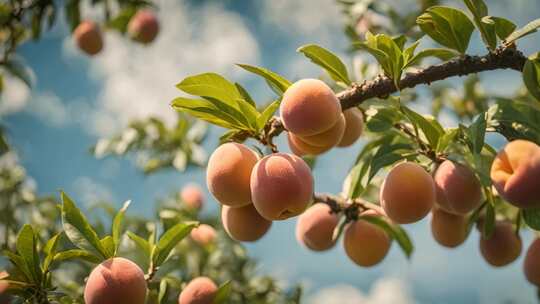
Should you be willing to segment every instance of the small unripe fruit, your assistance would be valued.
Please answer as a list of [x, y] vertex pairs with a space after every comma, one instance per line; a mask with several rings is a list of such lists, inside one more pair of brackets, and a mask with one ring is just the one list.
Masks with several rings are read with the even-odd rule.
[[299, 157], [295, 155], [283, 153], [274, 153], [263, 158], [256, 164], [252, 172], [251, 179], [251, 187], [253, 203], [255, 207], [261, 216], [269, 220], [283, 220], [298, 215], [303, 212], [312, 200], [313, 192], [313, 178], [309, 166]]
[[198, 185], [194, 184], [189, 184], [185, 186], [182, 189], [180, 196], [182, 201], [185, 205], [191, 209], [200, 209], [204, 203], [205, 199], [203, 192]]
[[527, 251], [524, 263], [524, 269], [525, 275], [528, 281], [540, 288], [540, 238], [536, 238], [530, 246]]
[[540, 208], [540, 191], [538, 191], [540, 187], [540, 147], [532, 142], [524, 140], [514, 140], [506, 145], [498, 154], [492, 165], [490, 174], [493, 184], [500, 196], [512, 204], [519, 208]]
[[124, 258], [116, 257], [107, 260], [99, 265], [93, 270], [88, 278], [84, 292], [85, 304], [144, 304], [146, 299], [147, 285], [145, 280], [143, 271], [134, 263]]
[[442, 209], [447, 212], [459, 215], [465, 215], [479, 207], [482, 201], [482, 192], [480, 182], [469, 168], [463, 165], [446, 160], [438, 168], [434, 176], [436, 191], [436, 204]]
[[356, 142], [361, 135], [363, 131], [363, 126], [364, 122], [362, 112], [357, 108], [351, 108], [344, 111], [343, 114], [345, 118], [345, 128], [344, 133], [341, 140], [338, 144], [339, 147], [346, 147], [350, 146]]
[[76, 27], [73, 33], [74, 40], [79, 48], [84, 52], [89, 55], [95, 55], [101, 51], [103, 47], [103, 41], [102, 34], [98, 26], [95, 22], [91, 21], [83, 21]]
[[178, 304], [212, 304], [216, 295], [218, 288], [214, 282], [210, 279], [206, 277], [197, 277], [189, 282], [179, 295]]
[[191, 230], [190, 236], [192, 240], [199, 244], [203, 246], [207, 245], [215, 241], [217, 235], [216, 231], [212, 226], [205, 224], [200, 224], [199, 226]]
[[319, 134], [331, 128], [337, 121], [341, 113], [341, 106], [337, 98], [331, 88], [322, 81], [315, 79], [304, 79], [296, 82], [289, 87], [284, 94], [280, 107], [280, 112], [282, 123], [288, 131], [300, 136], [307, 136]]
[[209, 190], [221, 204], [237, 207], [246, 205], [251, 203], [250, 177], [253, 168], [257, 162], [258, 158], [256, 153], [244, 145], [236, 143], [227, 143], [218, 147], [211, 155], [207, 167], [207, 184]]
[[[345, 229], [343, 242], [345, 251], [349, 258], [355, 263], [360, 266], [367, 267], [373, 266], [381, 262], [387, 254], [391, 245], [391, 239], [383, 229], [373, 224], [361, 219], [359, 219], [349, 224]], [[372, 210], [368, 210], [362, 215], [377, 216], [381, 216], [381, 215]]]
[[454, 248], [462, 244], [466, 239], [468, 234], [467, 231], [468, 222], [465, 216], [448, 213], [438, 208], [434, 208], [432, 211], [431, 226], [432, 235], [439, 244], [445, 247]]
[[335, 124], [329, 129], [321, 133], [309, 136], [298, 136], [303, 142], [316, 147], [333, 147], [337, 145], [341, 140], [343, 136], [345, 128], [345, 118], [342, 113], [339, 118]]
[[494, 231], [489, 239], [485, 238], [482, 236], [480, 240], [480, 251], [485, 260], [491, 265], [497, 267], [508, 265], [517, 259], [521, 253], [522, 245], [521, 239], [516, 234], [511, 224], [507, 222], [500, 221], [495, 223]]
[[320, 147], [314, 146], [304, 142], [301, 138], [289, 132], [288, 135], [288, 140], [289, 146], [291, 150], [294, 154], [298, 156], [311, 155], [319, 155], [329, 150], [334, 146]]
[[253, 242], [258, 240], [263, 237], [270, 228], [272, 224], [272, 222], [264, 218], [260, 215], [252, 204], [250, 204], [245, 206], [236, 208], [232, 208], [228, 206], [223, 206], [221, 213], [222, 223], [225, 230], [230, 237], [235, 240], [245, 242]]
[[131, 19], [128, 25], [128, 29], [127, 30], [132, 39], [145, 44], [152, 42], [156, 37], [159, 31], [159, 24], [157, 19], [153, 12], [148, 10], [139, 10]]
[[388, 217], [395, 222], [401, 224], [406, 224], [416, 222], [422, 219], [429, 213], [433, 206], [435, 199], [435, 188], [433, 178], [418, 164], [410, 162], [403, 162], [391, 169], [384, 181], [380, 190], [380, 202]]
[[338, 217], [335, 213], [331, 213], [331, 209], [328, 205], [321, 203], [316, 203], [299, 216], [296, 226], [296, 237], [297, 241], [313, 251], [323, 251], [332, 248], [335, 243], [332, 239], [334, 229], [335, 229], [338, 223]]

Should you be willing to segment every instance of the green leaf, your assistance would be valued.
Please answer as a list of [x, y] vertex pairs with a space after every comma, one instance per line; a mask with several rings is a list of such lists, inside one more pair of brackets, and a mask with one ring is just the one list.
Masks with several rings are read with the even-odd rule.
[[29, 270], [34, 282], [41, 282], [42, 274], [39, 262], [39, 258], [37, 250], [37, 244], [36, 237], [34, 233], [33, 229], [29, 224], [25, 224], [19, 233], [17, 237], [16, 246], [18, 254], [20, 255]]
[[437, 153], [441, 153], [445, 151], [445, 149], [449, 146], [451, 142], [453, 142], [455, 138], [459, 135], [461, 129], [457, 128], [452, 128], [445, 132], [445, 134], [440, 137], [436, 147], [436, 151]]
[[122, 231], [122, 225], [125, 215], [125, 213], [131, 202], [130, 200], [129, 200], [125, 202], [123, 206], [114, 217], [112, 225], [112, 238], [114, 247], [113, 254], [114, 255], [116, 255], [120, 244]]
[[72, 33], [80, 22], [81, 18], [80, 13], [80, 9], [79, 4], [80, 0], [67, 0], [65, 6], [65, 12], [66, 18], [70, 27], [70, 31], [71, 29]]
[[264, 68], [249, 65], [245, 64], [236, 64], [240, 67], [250, 72], [258, 75], [264, 78], [271, 89], [275, 92], [280, 96], [284, 93], [291, 84], [291, 82], [282, 76], [276, 73]]
[[380, 108], [370, 107], [366, 112], [366, 125], [367, 129], [373, 132], [383, 132], [393, 128], [394, 124], [399, 121], [402, 116], [395, 108]]
[[114, 250], [115, 245], [112, 236], [107, 236], [100, 240], [100, 242], [101, 244], [105, 250], [106, 256], [104, 257], [108, 258], [106, 259], [114, 257], [115, 253]]
[[474, 26], [470, 19], [460, 10], [454, 8], [443, 6], [432, 6], [426, 10], [426, 12], [417, 18], [417, 23], [423, 32], [424, 32], [437, 42], [442, 45], [455, 50], [463, 54], [465, 53], [468, 47], [472, 33], [474, 30]]
[[337, 56], [328, 50], [320, 46], [313, 44], [309, 44], [301, 47], [296, 50], [302, 53], [311, 60], [311, 61], [325, 69], [333, 80], [337, 82], [341, 82], [347, 85], [351, 85], [351, 81], [349, 78], [346, 66], [344, 64]]
[[137, 11], [136, 7], [132, 6], [128, 6], [122, 9], [121, 9], [119, 13], [107, 22], [107, 27], [113, 29], [114, 29], [121, 33], [126, 33], [128, 25], [131, 19], [135, 14]]
[[495, 211], [493, 206], [492, 203], [488, 203], [486, 207], [486, 213], [484, 218], [482, 230], [482, 234], [484, 238], [488, 239], [492, 236], [495, 226]]
[[537, 31], [537, 30], [540, 26], [540, 18], [529, 23], [525, 26], [519, 30], [515, 31], [506, 38], [505, 43], [507, 45], [509, 45], [513, 43], [517, 40], [522, 38]]
[[97, 257], [103, 258], [107, 258], [107, 253], [100, 240], [97, 234], [80, 210], [76, 207], [73, 201], [62, 191], [61, 193], [62, 207], [62, 222], [65, 234], [72, 243], [77, 247], [93, 254]]
[[160, 282], [159, 286], [158, 299], [158, 304], [164, 303], [164, 300], [166, 300], [166, 297], [168, 293], [168, 281], [164, 279]]
[[400, 247], [408, 259], [413, 254], [414, 247], [411, 240], [406, 231], [402, 229], [399, 225], [392, 224], [380, 217], [376, 216], [364, 215], [365, 216], [360, 216], [359, 220], [364, 220], [377, 226], [381, 228], [387, 233], [395, 240], [397, 241]]
[[354, 47], [365, 50], [375, 57], [375, 58], [381, 66], [387, 76], [393, 80], [396, 87], [399, 88], [399, 82], [401, 79], [401, 75], [404, 64], [404, 57], [400, 47], [390, 36], [383, 34], [372, 35], [369, 31], [366, 35], [366, 42], [357, 42], [353, 44]]
[[152, 254], [152, 259], [155, 266], [161, 265], [166, 259], [177, 244], [185, 237], [190, 233], [192, 229], [198, 226], [198, 222], [185, 222], [183, 223], [179, 223], [172, 227], [163, 234], [159, 240], [153, 253]]
[[523, 73], [523, 80], [527, 88], [531, 95], [539, 101], [540, 101], [540, 52], [539, 52], [529, 57], [524, 66]]
[[453, 50], [448, 49], [436, 48], [431, 48], [429, 49], [425, 49], [419, 52], [414, 56], [405, 64], [404, 68], [405, 68], [420, 64], [423, 59], [430, 57], [435, 57], [443, 61], [447, 61], [460, 55], [459, 53]]
[[431, 147], [434, 148], [437, 146], [439, 139], [444, 133], [444, 131], [440, 125], [433, 120], [429, 120], [423, 116], [413, 111], [407, 107], [402, 105], [401, 108], [405, 115], [409, 118], [410, 122], [421, 130]]
[[488, 24], [494, 26], [495, 32], [498, 38], [502, 40], [505, 40], [510, 34], [514, 32], [517, 27], [513, 22], [507, 19], [500, 17], [489, 16], [485, 16], [482, 20], [483, 23]]
[[216, 99], [225, 103], [229, 106], [240, 110], [237, 104], [237, 99], [241, 99], [242, 97], [238, 91], [236, 86], [220, 75], [215, 73], [204, 73], [187, 77], [176, 85], [177, 88], [189, 94], [197, 96], [206, 97], [213, 99]]
[[50, 265], [53, 261], [56, 254], [58, 244], [63, 233], [64, 232], [59, 232], [50, 239], [48, 240], [43, 249], [43, 251], [46, 255], [43, 264], [42, 268], [43, 272], [49, 271], [48, 270], [50, 266]]
[[513, 99], [501, 99], [487, 111], [490, 112], [489, 127], [493, 128], [498, 132], [502, 134], [507, 138], [511, 140], [518, 139], [525, 139], [540, 144], [540, 107], [537, 103], [529, 102], [523, 102]]
[[[250, 129], [245, 127], [246, 122], [243, 123], [239, 118], [243, 115], [240, 112], [233, 108], [226, 105], [220, 106], [208, 100], [202, 99], [194, 99], [179, 97], [172, 100], [172, 106], [175, 110], [187, 113], [195, 117], [213, 124], [219, 126], [229, 129]], [[221, 108], [227, 108], [226, 112]]]
[[494, 25], [483, 20], [488, 14], [488, 8], [483, 0], [464, 0], [466, 5], [473, 15], [473, 20], [476, 26], [479, 30], [481, 34], [482, 39], [488, 48], [492, 50], [496, 49], [497, 42], [497, 38]]
[[243, 86], [238, 83], [235, 83], [235, 85], [239, 93], [246, 102], [247, 102], [255, 108], [256, 107], [256, 103], [255, 102], [252, 98], [248, 92]]
[[64, 251], [56, 253], [54, 257], [54, 261], [63, 261], [77, 259], [83, 260], [92, 263], [97, 263], [95, 264], [102, 262], [102, 259], [98, 257], [92, 253], [85, 250], [79, 249], [72, 249], [70, 250]]
[[523, 218], [526, 224], [532, 229], [537, 230], [535, 231], [540, 231], [540, 208], [535, 208], [531, 209], [524, 209], [522, 210]]
[[486, 129], [487, 127], [486, 117], [487, 113], [481, 113], [475, 120], [468, 129], [468, 134], [472, 143], [472, 152], [478, 154], [481, 152], [484, 146]]
[[145, 239], [135, 234], [130, 231], [126, 231], [128, 236], [137, 246], [143, 252], [147, 258], [150, 258], [152, 252], [152, 248], [149, 242]]
[[225, 304], [229, 300], [231, 291], [232, 289], [231, 281], [227, 281], [219, 287], [219, 288], [214, 299], [213, 304]]
[[266, 124], [272, 117], [275, 112], [279, 107], [280, 105], [280, 100], [276, 100], [271, 103], [262, 111], [257, 119], [257, 124], [259, 131], [263, 129]]
[[17, 254], [10, 251], [5, 250], [3, 253], [17, 269], [24, 277], [25, 281], [29, 283], [39, 284], [38, 283], [40, 282], [36, 282], [34, 276], [28, 266], [24, 258], [21, 256]]

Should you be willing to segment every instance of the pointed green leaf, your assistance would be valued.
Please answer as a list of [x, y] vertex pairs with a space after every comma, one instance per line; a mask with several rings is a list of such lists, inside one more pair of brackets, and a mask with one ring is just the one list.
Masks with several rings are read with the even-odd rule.
[[486, 129], [487, 127], [486, 117], [486, 113], [481, 113], [475, 120], [468, 129], [468, 131], [472, 144], [473, 149], [472, 150], [473, 153], [479, 154], [482, 150], [484, 146]]
[[151, 258], [150, 257], [152, 251], [150, 243], [145, 239], [135, 234], [130, 231], [127, 231], [127, 234], [130, 239], [136, 244], [139, 249], [143, 251], [143, 252], [147, 258]]
[[185, 92], [192, 95], [211, 98], [219, 100], [231, 107], [239, 109], [237, 105], [237, 99], [241, 99], [242, 97], [238, 91], [236, 86], [220, 75], [215, 73], [205, 73], [187, 77], [175, 86]]
[[523, 80], [528, 90], [533, 97], [540, 101], [540, 52], [539, 52], [529, 57], [524, 66], [523, 73]]
[[402, 229], [399, 225], [392, 224], [380, 217], [376, 216], [364, 215], [359, 218], [360, 220], [364, 220], [377, 226], [381, 228], [395, 240], [397, 241], [400, 247], [408, 259], [410, 258], [414, 249], [412, 242], [406, 231]]
[[422, 132], [428, 141], [431, 147], [434, 148], [437, 146], [440, 137], [444, 134], [444, 130], [433, 120], [431, 121], [421, 115], [417, 113], [405, 106], [402, 106], [401, 109], [409, 119], [412, 124], [417, 126]]
[[523, 218], [526, 224], [532, 229], [537, 230], [535, 231], [540, 231], [540, 208], [535, 208], [531, 209], [524, 209], [522, 210]]
[[495, 32], [498, 38], [502, 40], [505, 40], [510, 34], [514, 32], [517, 27], [513, 22], [507, 19], [500, 17], [487, 16], [483, 18], [482, 17], [482, 22], [494, 26]]
[[16, 246], [18, 253], [24, 261], [32, 277], [34, 282], [41, 282], [42, 274], [39, 262], [39, 258], [37, 250], [37, 241], [33, 229], [29, 224], [25, 224], [19, 233], [17, 237]]
[[529, 23], [525, 26], [519, 30], [515, 31], [506, 38], [505, 43], [507, 45], [514, 43], [515, 41], [524, 37], [537, 31], [538, 28], [540, 28], [540, 18]]
[[124, 203], [122, 208], [118, 211], [113, 220], [112, 229], [112, 236], [114, 247], [113, 253], [115, 256], [117, 252], [120, 244], [122, 232], [122, 226], [125, 215], [125, 213], [131, 202], [131, 200], [129, 200]]
[[259, 130], [262, 130], [266, 124], [268, 122], [280, 105], [280, 101], [279, 100], [275, 100], [267, 106], [259, 116], [257, 119], [257, 125]]
[[58, 262], [69, 260], [78, 259], [97, 264], [98, 263], [102, 262], [103, 260], [102, 258], [97, 256], [92, 253], [85, 250], [79, 249], [71, 249], [73, 250], [69, 250], [56, 253], [54, 257], [54, 261], [60, 261]]
[[48, 240], [43, 249], [44, 252], [46, 256], [45, 257], [42, 268], [44, 273], [45, 272], [49, 270], [50, 265], [53, 261], [57, 251], [58, 244], [63, 233], [64, 232], [60, 232], [55, 235], [50, 239]]
[[233, 108], [224, 105], [223, 107], [229, 110], [224, 112], [216, 103], [203, 99], [192, 99], [181, 97], [177, 97], [172, 102], [172, 106], [175, 110], [187, 113], [195, 117], [213, 124], [219, 126], [229, 129], [250, 129], [245, 126], [246, 125], [237, 118], [243, 116], [240, 112]]
[[105, 250], [106, 256], [104, 257], [108, 258], [106, 259], [114, 257], [115, 254], [114, 249], [115, 244], [113, 239], [112, 236], [107, 236], [100, 240], [100, 242], [101, 244]]
[[483, 0], [464, 0], [466, 5], [473, 16], [473, 20], [476, 26], [479, 30], [481, 34], [482, 39], [488, 48], [492, 50], [496, 49], [497, 43], [497, 38], [494, 25], [492, 23], [486, 22], [483, 18], [488, 15], [488, 8]]
[[35, 280], [34, 276], [32, 272], [29, 268], [24, 258], [21, 256], [17, 254], [10, 251], [5, 250], [2, 255], [6, 256], [9, 260], [25, 278], [26, 282], [31, 283], [38, 284], [39, 282]]
[[338, 82], [342, 82], [347, 85], [351, 84], [346, 67], [340, 59], [334, 54], [328, 50], [320, 46], [313, 44], [309, 44], [301, 47], [296, 50], [302, 53], [307, 57], [314, 63], [320, 66], [327, 71], [330, 76], [334, 81]]
[[236, 64], [240, 67], [250, 72], [258, 75], [264, 78], [269, 86], [275, 92], [280, 96], [284, 93], [291, 84], [291, 82], [282, 76], [276, 73], [264, 68], [249, 65], [245, 64]]
[[213, 302], [212, 304], [225, 304], [229, 300], [231, 291], [232, 289], [231, 281], [227, 281], [219, 287]]
[[198, 226], [198, 222], [186, 222], [182, 223], [179, 223], [172, 227], [163, 234], [159, 240], [153, 253], [152, 259], [155, 266], [161, 265], [166, 259], [177, 244], [185, 237], [190, 233], [192, 229]]
[[256, 103], [255, 102], [252, 98], [248, 92], [243, 86], [238, 83], [235, 83], [235, 85], [238, 91], [244, 100], [254, 107], [256, 107]]

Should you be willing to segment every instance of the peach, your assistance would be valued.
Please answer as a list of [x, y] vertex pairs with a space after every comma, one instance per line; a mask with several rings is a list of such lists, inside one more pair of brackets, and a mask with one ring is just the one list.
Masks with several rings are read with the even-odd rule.
[[296, 237], [297, 241], [313, 251], [323, 251], [329, 249], [334, 246], [335, 242], [332, 239], [333, 233], [338, 223], [338, 217], [335, 213], [331, 213], [331, 209], [328, 205], [321, 203], [316, 203], [299, 216], [296, 227]]
[[[345, 229], [343, 243], [345, 251], [349, 258], [355, 263], [360, 266], [367, 267], [373, 266], [381, 262], [387, 254], [391, 245], [391, 239], [383, 229], [371, 223], [361, 219], [359, 219], [347, 225]], [[382, 216], [373, 210], [368, 210], [362, 214], [364, 215], [375, 216]]]
[[392, 168], [385, 179], [380, 190], [380, 202], [388, 217], [395, 222], [401, 224], [406, 224], [416, 222], [422, 219], [429, 213], [433, 206], [435, 199], [435, 188], [433, 179], [420, 165], [410, 162], [403, 162]]
[[217, 235], [216, 231], [212, 226], [205, 224], [200, 224], [199, 226], [191, 230], [190, 235], [191, 239], [197, 243], [203, 246], [207, 245], [215, 241]]
[[495, 223], [494, 231], [489, 239], [482, 236], [480, 240], [480, 250], [483, 257], [490, 265], [498, 267], [508, 265], [518, 258], [521, 252], [522, 246], [521, 240], [514, 230], [512, 224], [503, 221], [499, 221]]
[[527, 251], [524, 263], [524, 269], [525, 275], [528, 281], [536, 286], [540, 287], [540, 238], [536, 238], [530, 246]]
[[321, 133], [309, 136], [298, 136], [301, 140], [303, 142], [310, 145], [317, 147], [333, 147], [337, 145], [341, 140], [343, 136], [345, 128], [345, 118], [343, 114], [341, 114], [340, 117], [334, 125], [334, 126], [327, 130]]
[[251, 192], [254, 206], [261, 216], [269, 220], [283, 220], [298, 215], [303, 212], [312, 201], [313, 193], [313, 178], [309, 166], [299, 157], [295, 155], [283, 153], [274, 153], [263, 158], [256, 164], [251, 175]]
[[101, 51], [103, 47], [103, 41], [102, 34], [98, 26], [95, 22], [91, 21], [83, 21], [76, 27], [73, 33], [74, 40], [79, 48], [84, 52], [89, 55], [95, 55]]
[[198, 185], [190, 183], [183, 187], [181, 191], [180, 196], [182, 201], [188, 208], [193, 209], [200, 209], [204, 203], [205, 197], [202, 191]]
[[343, 113], [345, 120], [345, 128], [344, 133], [341, 140], [337, 146], [342, 147], [346, 147], [350, 146], [355, 143], [358, 138], [360, 137], [363, 132], [363, 127], [364, 121], [362, 113], [358, 108], [351, 108], [344, 111]]
[[334, 146], [320, 147], [314, 146], [304, 142], [301, 138], [297, 136], [292, 133], [288, 132], [288, 140], [289, 146], [291, 150], [294, 154], [298, 156], [311, 155], [319, 155], [329, 150]]
[[230, 237], [235, 240], [245, 242], [253, 242], [258, 240], [263, 237], [270, 228], [272, 224], [272, 222], [264, 218], [260, 215], [252, 204], [241, 207], [233, 208], [227, 206], [223, 206], [221, 212], [222, 223], [225, 230]]
[[500, 196], [512, 204], [519, 208], [540, 208], [540, 191], [537, 190], [540, 188], [540, 147], [532, 142], [524, 140], [514, 140], [506, 145], [498, 154], [492, 164], [490, 175], [493, 184]]
[[134, 263], [126, 258], [116, 257], [107, 260], [95, 267], [88, 278], [84, 292], [85, 304], [144, 304], [146, 298], [147, 286], [143, 271]]
[[6, 281], [2, 281], [2, 279], [6, 279], [9, 276], [7, 272], [3, 271], [1, 272], [0, 273], [0, 304], [7, 304], [11, 303], [11, 297], [8, 293], [7, 295], [7, 291], [9, 287], [9, 283]]
[[307, 136], [319, 134], [331, 128], [335, 125], [339, 118], [341, 113], [341, 106], [339, 101], [330, 87], [320, 80], [314, 79], [302, 79], [291, 85], [284, 93], [280, 107], [280, 112], [282, 123], [288, 131], [301, 136]]
[[253, 169], [258, 160], [258, 156], [255, 152], [244, 145], [236, 143], [225, 143], [217, 148], [212, 154], [208, 162], [206, 179], [209, 190], [221, 204], [237, 207], [246, 205], [251, 203], [250, 176]]
[[440, 208], [449, 213], [460, 215], [465, 215], [474, 210], [482, 203], [482, 191], [480, 182], [469, 168], [463, 165], [447, 160], [440, 164], [435, 173], [434, 178], [436, 193], [436, 203]]
[[152, 11], [148, 10], [139, 10], [131, 19], [128, 25], [127, 31], [130, 36], [135, 40], [144, 44], [152, 42], [156, 37], [159, 31], [159, 24], [157, 19], [155, 15]]
[[210, 278], [206, 277], [197, 277], [189, 282], [182, 291], [179, 296], [178, 303], [181, 304], [212, 304], [216, 295], [218, 288], [214, 282]]
[[445, 247], [454, 248], [462, 244], [466, 240], [468, 233], [468, 222], [465, 216], [448, 213], [441, 209], [435, 207], [432, 211], [431, 226], [432, 235], [439, 244]]

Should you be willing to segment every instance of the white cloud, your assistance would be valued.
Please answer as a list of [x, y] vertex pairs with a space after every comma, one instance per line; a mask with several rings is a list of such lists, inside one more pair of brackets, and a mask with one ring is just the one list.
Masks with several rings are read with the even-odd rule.
[[42, 92], [44, 93], [39, 93], [32, 97], [26, 109], [26, 111], [39, 118], [44, 122], [56, 127], [65, 126], [70, 120], [70, 115], [67, 108], [63, 104], [61, 99], [58, 96], [51, 92]]
[[399, 304], [410, 304], [415, 303], [406, 285], [401, 280], [394, 278], [384, 278], [375, 282], [368, 294], [350, 285], [342, 284], [326, 288], [320, 290], [311, 297], [308, 302], [314, 304]]
[[21, 111], [25, 106], [28, 102], [29, 98], [31, 94], [30, 90], [25, 84], [25, 83], [18, 79], [13, 77], [8, 74], [4, 74], [3, 79], [4, 83], [3, 85], [4, 89], [0, 95], [0, 116], [10, 114]]
[[107, 186], [97, 182], [91, 178], [86, 176], [81, 176], [76, 179], [73, 183], [74, 190], [75, 194], [74, 197], [77, 197], [77, 201], [79, 201], [87, 205], [92, 204], [103, 201], [108, 202], [114, 202], [114, 196], [110, 189]]
[[[109, 135], [134, 118], [143, 118], [152, 115], [158, 116], [170, 122], [174, 120], [175, 114], [169, 104], [172, 99], [181, 94], [174, 86], [185, 76], [196, 73], [214, 71], [237, 78], [239, 69], [234, 66], [235, 61], [257, 63], [259, 56], [258, 46], [254, 37], [243, 21], [240, 15], [226, 10], [218, 4], [208, 4], [197, 8], [188, 6], [182, 2], [161, 0], [156, 4], [159, 8], [158, 17], [162, 26], [156, 41], [147, 47], [137, 44], [114, 32], [108, 31], [105, 38], [105, 47], [101, 54], [89, 59], [91, 76], [102, 83], [96, 107], [91, 115], [89, 128], [92, 133], [99, 135]], [[68, 55], [78, 54], [71, 38], [65, 40], [64, 47]]]

